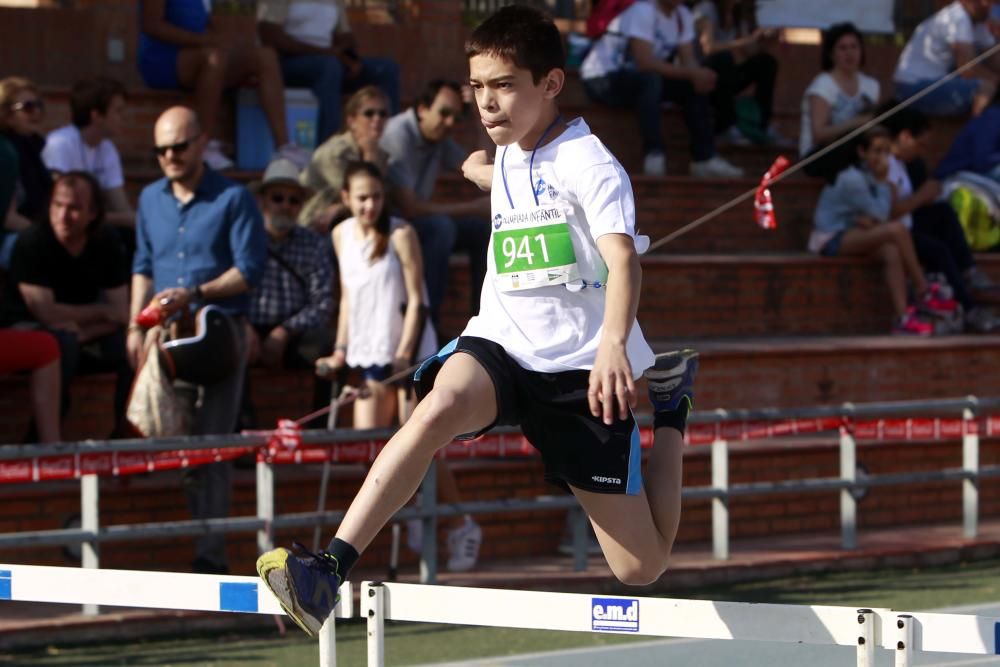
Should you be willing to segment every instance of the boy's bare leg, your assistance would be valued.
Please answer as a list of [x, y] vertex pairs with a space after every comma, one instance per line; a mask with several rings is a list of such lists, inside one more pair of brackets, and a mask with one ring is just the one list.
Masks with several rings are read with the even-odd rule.
[[416, 492], [435, 453], [458, 435], [484, 429], [496, 419], [496, 397], [491, 377], [472, 356], [457, 352], [445, 362], [436, 379], [433, 390], [418, 404], [412, 416], [388, 443], [374, 463], [338, 530], [336, 537], [352, 546], [360, 553], [368, 546], [383, 526]]

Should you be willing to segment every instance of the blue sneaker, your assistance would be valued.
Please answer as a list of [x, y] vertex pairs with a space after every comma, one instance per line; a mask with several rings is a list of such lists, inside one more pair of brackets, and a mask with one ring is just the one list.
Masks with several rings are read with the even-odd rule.
[[295, 548], [304, 553], [304, 557], [297, 556], [287, 549], [279, 548], [265, 553], [258, 558], [256, 565], [258, 573], [266, 586], [275, 596], [287, 614], [311, 637], [316, 637], [325, 621], [333, 611], [340, 598], [339, 589], [342, 581], [338, 571], [338, 560], [325, 550], [316, 555], [295, 542]]
[[649, 398], [656, 413], [676, 411], [685, 400], [689, 410], [693, 409], [694, 394], [693, 389], [694, 378], [698, 368], [698, 353], [690, 348], [656, 355], [655, 364], [643, 373], [648, 384]]

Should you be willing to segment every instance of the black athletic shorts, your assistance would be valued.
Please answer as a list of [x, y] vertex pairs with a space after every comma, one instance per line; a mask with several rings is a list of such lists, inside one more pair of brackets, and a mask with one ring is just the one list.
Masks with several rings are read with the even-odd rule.
[[493, 424], [479, 432], [462, 436], [458, 439], [473, 439], [500, 425], [520, 426], [527, 439], [541, 454], [545, 468], [545, 480], [567, 489], [569, 485], [591, 492], [636, 495], [641, 491], [641, 453], [638, 427], [632, 415], [609, 426], [591, 414], [587, 398], [589, 371], [579, 370], [555, 373], [544, 373], [525, 369], [507, 354], [502, 346], [483, 338], [463, 336], [450, 342], [437, 355], [426, 360], [414, 376], [416, 392], [421, 400], [429, 393], [439, 370], [448, 357], [457, 352], [467, 353], [476, 359], [492, 378], [497, 400], [497, 417]]

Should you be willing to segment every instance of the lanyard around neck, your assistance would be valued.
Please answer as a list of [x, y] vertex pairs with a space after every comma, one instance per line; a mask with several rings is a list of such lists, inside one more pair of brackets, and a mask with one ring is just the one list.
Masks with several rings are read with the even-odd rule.
[[[538, 199], [532, 174], [534, 157], [537, 150], [546, 137], [561, 119], [561, 113], [557, 116], [541, 135], [532, 149], [529, 161], [529, 184], [536, 207], [539, 205]], [[500, 167], [505, 191], [509, 204], [512, 210], [515, 208], [508, 185], [505, 167], [505, 158], [508, 146], [505, 146], [502, 154]]]

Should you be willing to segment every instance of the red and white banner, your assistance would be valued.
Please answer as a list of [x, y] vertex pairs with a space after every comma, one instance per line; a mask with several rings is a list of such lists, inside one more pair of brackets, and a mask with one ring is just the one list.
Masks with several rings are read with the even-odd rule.
[[[21, 483], [77, 479], [82, 475], [120, 476], [185, 468], [234, 459], [250, 453], [276, 464], [340, 463], [363, 464], [372, 462], [385, 445], [384, 440], [366, 440], [325, 444], [303, 444], [300, 431], [294, 422], [283, 420], [265, 446], [201, 450], [181, 450], [165, 452], [124, 452], [38, 457], [0, 462], [0, 483]], [[763, 421], [737, 421], [714, 424], [689, 424], [686, 440], [689, 445], [704, 445], [720, 440], [736, 442], [835, 432], [846, 428], [859, 442], [956, 441], [969, 432], [992, 438], [1000, 435], [1000, 416], [991, 416], [969, 421], [956, 418], [927, 418], [862, 420], [858, 421], [837, 417], [769, 422]], [[451, 443], [439, 452], [439, 459], [530, 457], [538, 453], [521, 434], [487, 435], [472, 441]], [[646, 449], [653, 444], [653, 428], [645, 428], [640, 431], [640, 444]]]

